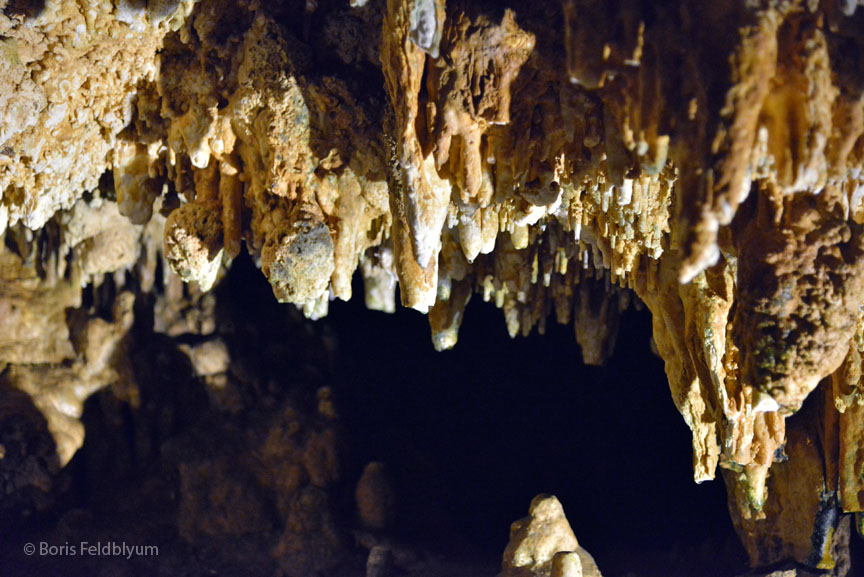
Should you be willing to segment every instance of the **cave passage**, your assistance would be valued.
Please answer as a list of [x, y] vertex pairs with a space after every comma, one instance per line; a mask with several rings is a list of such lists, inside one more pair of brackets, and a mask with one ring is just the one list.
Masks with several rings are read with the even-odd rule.
[[545, 334], [509, 339], [501, 313], [475, 295], [454, 349], [440, 353], [432, 350], [425, 316], [400, 307], [393, 316], [368, 310], [358, 300], [331, 303], [330, 315], [322, 321], [337, 337], [345, 382], [341, 405], [353, 441], [352, 458], [359, 462], [383, 460], [394, 473], [400, 493], [399, 522], [402, 532], [434, 538], [452, 532], [497, 563], [508, 537], [509, 524], [525, 515], [532, 496], [542, 492], [558, 495], [580, 544], [594, 554], [605, 575], [650, 575], [652, 566], [667, 576], [679, 563], [683, 574], [701, 564], [699, 575], [731, 575], [746, 569], [746, 557], [735, 536], [729, 517], [722, 479], [696, 486], [692, 479], [690, 433], [672, 403], [662, 361], [650, 352], [651, 319], [648, 311], [630, 309], [623, 317], [615, 351], [606, 368], [584, 366], [571, 327], [550, 323]]
[[[531, 498], [540, 493], [556, 494], [581, 545], [592, 554], [606, 577], [727, 577], [746, 572], [746, 556], [732, 529], [722, 480], [697, 485], [692, 481], [690, 433], [671, 401], [662, 361], [650, 352], [651, 318], [647, 311], [631, 308], [622, 317], [615, 350], [606, 367], [584, 366], [571, 326], [549, 323], [546, 334], [510, 339], [499, 311], [476, 296], [469, 306], [456, 348], [442, 353], [433, 349], [425, 316], [401, 307], [392, 315], [367, 310], [359, 301], [330, 303], [329, 316], [316, 322], [304, 319], [292, 305], [279, 305], [249, 256], [240, 256], [216, 290], [217, 326], [231, 353], [233, 375], [254, 374], [264, 389], [238, 385], [241, 396], [260, 396], [259, 406], [277, 389], [314, 398], [317, 387], [330, 386], [344, 436], [341, 473], [333, 491], [338, 525], [347, 533], [358, 526], [353, 491], [366, 463], [379, 460], [386, 465], [396, 494], [396, 518], [386, 535], [407, 548], [444, 558], [464, 576], [496, 575], [512, 522], [526, 515]], [[254, 451], [240, 439], [266, 411], [217, 416], [176, 344], [146, 326], [153, 323], [143, 315], [135, 340], [143, 344], [134, 361], [145, 399], [140, 409], [130, 410], [105, 390], [88, 401], [86, 444], [67, 469], [75, 476], [70, 489], [48, 519], [24, 528], [20, 539], [58, 541], [65, 527], [83, 515], [99, 535], [128, 535], [133, 542], [158, 542], [163, 547], [159, 563], [171, 561], [187, 568], [216, 555], [177, 537], [177, 523], [183, 534], [184, 497], [202, 504], [229, 483], [208, 455], [229, 454], [223, 443], [237, 443], [238, 455]], [[241, 563], [220, 574], [259, 574], [245, 562], [254, 533], [223, 543]], [[172, 462], [179, 455], [187, 470], [203, 459], [206, 482], [195, 487], [183, 486]], [[41, 567], [64, 567], [59, 559], [37, 559]], [[7, 548], [14, 558], [18, 540]], [[355, 294], [362, 294], [362, 284], [355, 282]], [[162, 422], [161, 430], [145, 423]], [[167, 487], [156, 495], [151, 487]]]
[[[474, 294], [454, 348], [443, 352], [433, 350], [426, 316], [400, 306], [392, 315], [368, 310], [359, 298], [331, 302], [328, 317], [317, 321], [300, 320], [307, 334], [323, 335], [334, 346], [326, 373], [336, 376], [331, 386], [348, 438], [344, 494], [348, 511], [355, 483], [367, 462], [382, 461], [387, 467], [397, 492], [396, 534], [404, 541], [431, 547], [450, 555], [482, 560], [484, 574], [496, 574], [512, 522], [526, 515], [530, 500], [540, 492], [558, 495], [580, 544], [593, 554], [604, 575], [727, 577], [747, 571], [746, 555], [733, 530], [722, 479], [697, 485], [692, 481], [690, 432], [672, 403], [662, 361], [650, 351], [651, 315], [632, 306], [622, 316], [614, 352], [605, 367], [585, 366], [571, 326], [548, 322], [546, 334], [510, 339], [501, 312]], [[235, 309], [234, 317], [263, 326], [294, 309], [273, 300], [271, 289], [245, 254], [235, 262], [218, 294]], [[355, 295], [363, 295], [359, 277], [352, 288]]]

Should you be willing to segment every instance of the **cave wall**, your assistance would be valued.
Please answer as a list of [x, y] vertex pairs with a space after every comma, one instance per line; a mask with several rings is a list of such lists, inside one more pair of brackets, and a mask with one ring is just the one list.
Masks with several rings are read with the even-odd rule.
[[[331, 299], [351, 299], [354, 273], [362, 275], [367, 307], [394, 311], [397, 285], [402, 304], [428, 314], [433, 344], [438, 350], [455, 346], [466, 303], [475, 295], [500, 307], [512, 336], [543, 330], [549, 318], [573, 324], [585, 362], [601, 365], [610, 354], [620, 313], [635, 296], [653, 313], [655, 349], [664, 360], [673, 402], [692, 431], [694, 479], [702, 483], [724, 471], [733, 517], [755, 565], [790, 558], [831, 567], [831, 533], [817, 528], [820, 509], [862, 512], [861, 385], [864, 225], [864, 12], [854, 0], [679, 2], [569, 0], [507, 3], [432, 0], [292, 1], [223, 0], [62, 2], [0, 2], [0, 111], [0, 230], [3, 234], [0, 351], [5, 386], [28, 394], [44, 417], [62, 467], [82, 444], [81, 405], [91, 393], [110, 384], [135, 402], [134, 379], [123, 364], [135, 293], [154, 294], [158, 331], [212, 334], [199, 305], [242, 249], [251, 253], [279, 301], [296, 304], [310, 319], [325, 316]], [[803, 424], [787, 434], [787, 419], [815, 394], [822, 404]], [[808, 471], [808, 477], [783, 473], [790, 465]]]

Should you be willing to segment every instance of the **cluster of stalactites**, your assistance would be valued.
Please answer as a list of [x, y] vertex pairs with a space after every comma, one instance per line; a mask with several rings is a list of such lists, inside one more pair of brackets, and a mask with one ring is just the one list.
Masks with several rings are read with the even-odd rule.
[[[280, 301], [296, 303], [313, 319], [325, 315], [330, 298], [351, 298], [351, 277], [360, 268], [369, 308], [394, 311], [397, 281], [404, 305], [429, 313], [435, 348], [453, 347], [467, 302], [476, 293], [501, 308], [511, 336], [543, 328], [548, 317], [573, 324], [586, 362], [604, 362], [631, 287], [654, 314], [656, 348], [666, 363], [674, 400], [694, 434], [695, 479], [712, 479], [718, 465], [741, 473], [750, 506], [758, 512], [765, 500], [768, 469], [782, 454], [786, 418], [844, 358], [861, 298], [858, 217], [861, 210], [862, 100], [841, 76], [850, 68], [838, 46], [859, 41], [840, 15], [787, 4], [735, 9], [696, 5], [677, 10], [624, 0], [611, 7], [590, 1], [486, 11], [467, 1], [391, 0], [354, 9], [357, 20], [380, 31], [380, 50], [371, 58], [382, 70], [387, 101], [380, 106], [355, 98], [352, 79], [316, 74], [307, 47], [262, 10], [201, 11], [189, 17], [188, 32], [164, 48], [160, 82], [139, 95], [138, 141], [133, 134], [113, 172], [122, 210], [134, 217], [148, 214], [153, 193], [141, 183], [154, 173], [168, 179], [183, 205], [171, 212], [165, 228], [165, 255], [175, 272], [207, 289], [246, 242]], [[738, 35], [696, 39], [695, 34], [722, 24]], [[705, 49], [683, 53], [679, 46], [695, 42]], [[713, 17], [711, 23], [695, 19], [702, 8]], [[560, 17], [560, 27], [548, 29], [548, 15]], [[214, 69], [188, 62], [220, 62]], [[220, 20], [231, 16], [230, 35]], [[726, 96], [719, 103], [709, 88]]]
[[[147, 219], [154, 194], [152, 175], [167, 179], [182, 203], [167, 219], [164, 253], [174, 272], [209, 290], [223, 265], [235, 258], [244, 240], [281, 301], [298, 304], [313, 319], [325, 314], [330, 298], [351, 298], [351, 278], [358, 267], [364, 278], [368, 307], [393, 311], [398, 280], [403, 304], [430, 313], [435, 348], [454, 346], [464, 305], [475, 292], [503, 308], [509, 332], [514, 335], [542, 327], [553, 308], [559, 321], [607, 316], [627, 305], [626, 292], [609, 291], [613, 303], [594, 311], [597, 300], [576, 286], [583, 276], [611, 286], [627, 286], [641, 260], [661, 257], [676, 173], [663, 156], [649, 169], [610, 176], [609, 164], [616, 153], [606, 145], [604, 108], [597, 96], [574, 84], [560, 69], [561, 54], [538, 52], [535, 33], [519, 26], [514, 11], [506, 9], [498, 19], [464, 6], [448, 7], [432, 3], [423, 9], [395, 2], [384, 11], [380, 59], [392, 106], [380, 111], [354, 99], [348, 81], [312, 73], [296, 40], [263, 12], [234, 15], [235, 32], [212, 43], [210, 34], [226, 13], [202, 11], [189, 18], [190, 34], [163, 49], [161, 79], [154, 88], [139, 94], [138, 142], [133, 137], [119, 146], [113, 175], [121, 210], [138, 222]], [[581, 336], [586, 361], [603, 363], [611, 340], [595, 343]], [[184, 63], [224, 58], [233, 49], [220, 74]], [[614, 336], [614, 321], [599, 332], [583, 323], [576, 333]], [[417, 36], [423, 24], [435, 32], [426, 40]], [[365, 6], [357, 9], [361, 18], [373, 19]]]
[[[510, 335], [542, 330], [549, 317], [573, 323], [586, 362], [600, 363], [608, 356], [619, 314], [633, 290], [653, 314], [654, 340], [666, 367], [674, 402], [693, 431], [695, 479], [712, 479], [719, 465], [732, 472], [743, 516], [757, 517], [766, 500], [769, 470], [783, 455], [787, 416], [797, 411], [813, 389], [843, 366], [848, 383], [837, 391], [843, 409], [857, 373], [846, 365], [864, 295], [864, 15], [854, 2], [649, 2], [642, 0], [550, 0], [501, 6], [461, 0], [385, 0], [351, 3], [202, 0], [182, 3], [169, 27], [142, 12], [130, 23], [108, 8], [95, 29], [142, 34], [153, 62], [134, 68], [147, 72], [113, 82], [111, 53], [125, 66], [133, 61], [129, 52], [79, 51], [36, 53], [23, 25], [0, 21], [17, 45], [2, 39], [0, 73], [12, 76], [21, 133], [0, 132], [15, 145], [0, 152], [0, 179], [4, 192], [0, 221], [50, 213], [93, 184], [99, 172], [75, 170], [59, 156], [46, 174], [71, 174], [62, 199], [47, 193], [56, 179], [34, 176], [56, 145], [37, 139], [40, 130], [65, 143], [88, 143], [88, 167], [112, 166], [118, 210], [139, 226], [148, 221], [158, 197], [166, 214], [163, 255], [178, 276], [208, 289], [245, 245], [271, 283], [276, 299], [298, 305], [313, 319], [326, 314], [330, 298], [351, 299], [351, 279], [359, 268], [370, 308], [392, 312], [398, 283], [403, 305], [429, 313], [434, 345], [440, 349], [454, 346], [466, 303], [475, 294], [501, 307]], [[57, 68], [64, 57], [79, 68], [76, 94], [96, 94], [71, 117], [60, 86], [44, 99], [25, 79], [36, 63]], [[75, 141], [92, 111], [108, 125]], [[844, 508], [862, 508], [845, 498]]]

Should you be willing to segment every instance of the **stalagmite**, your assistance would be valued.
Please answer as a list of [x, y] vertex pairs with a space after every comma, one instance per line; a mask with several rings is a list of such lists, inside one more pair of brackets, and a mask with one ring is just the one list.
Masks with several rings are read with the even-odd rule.
[[[548, 577], [566, 570], [574, 573], [579, 566], [578, 575], [589, 577], [602, 577], [591, 555], [580, 546], [568, 522], [561, 504], [554, 495], [538, 495], [532, 500], [529, 510], [529, 516], [513, 523], [510, 532], [510, 540], [503, 554], [501, 577]], [[571, 561], [561, 556], [562, 551], [565, 556], [576, 555], [578, 560]]]

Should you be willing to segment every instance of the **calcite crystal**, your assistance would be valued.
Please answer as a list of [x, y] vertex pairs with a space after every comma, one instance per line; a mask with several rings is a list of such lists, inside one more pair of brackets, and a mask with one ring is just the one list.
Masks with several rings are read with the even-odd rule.
[[[394, 311], [397, 282], [402, 304], [428, 313], [436, 349], [455, 346], [465, 307], [474, 294], [500, 307], [510, 335], [544, 331], [549, 316], [573, 324], [585, 363], [602, 364], [612, 351], [619, 314], [636, 295], [653, 315], [654, 343], [665, 363], [673, 402], [692, 431], [694, 478], [706, 482], [723, 468], [738, 529], [753, 538], [753, 563], [771, 563], [786, 555], [810, 564], [813, 511], [789, 517], [777, 512], [797, 491], [824, 486], [840, 511], [862, 513], [861, 311], [864, 303], [864, 14], [855, 0], [724, 1], [556, 0], [506, 3], [432, 0], [308, 1], [219, 0], [47, 2], [0, 2], [0, 230], [6, 241], [0, 257], [0, 356], [5, 382], [33, 396], [66, 462], [81, 442], [73, 424], [88, 393], [124, 378], [108, 348], [122, 347], [128, 312], [118, 310], [111, 321], [65, 314], [66, 308], [84, 311], [81, 287], [124, 287], [129, 275], [146, 294], [159, 293], [157, 322], [166, 333], [213, 332], [201, 307], [182, 308], [185, 297], [200, 304], [241, 250], [248, 250], [273, 287], [275, 298], [298, 305], [311, 319], [324, 316], [331, 299], [348, 299], [359, 268], [369, 308]], [[786, 440], [787, 419], [820, 393], [824, 416]], [[816, 476], [787, 474], [779, 468], [818, 461], [802, 438], [822, 445], [824, 466]], [[182, 288], [173, 276], [157, 286], [167, 268], [198, 287]], [[777, 530], [760, 523], [768, 515], [790, 520]], [[785, 543], [766, 555], [768, 538]]]

